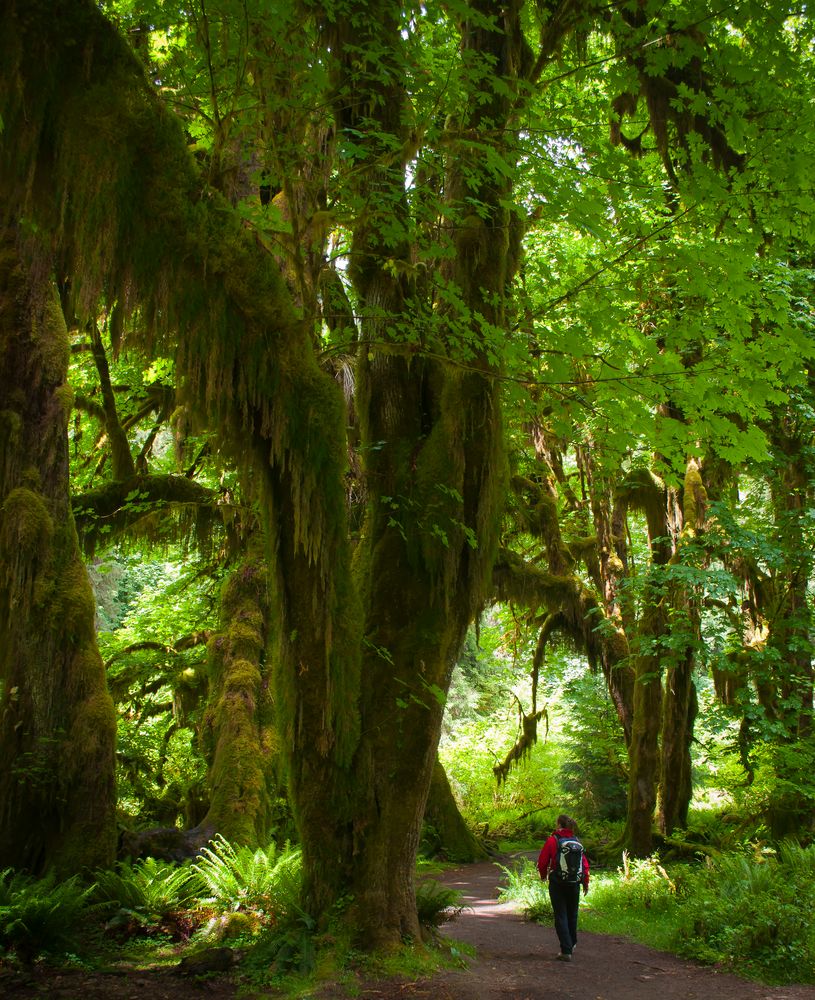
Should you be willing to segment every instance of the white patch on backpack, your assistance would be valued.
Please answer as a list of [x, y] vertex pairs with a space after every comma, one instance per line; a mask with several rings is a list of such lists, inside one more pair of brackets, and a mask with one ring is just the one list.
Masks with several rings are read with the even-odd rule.
[[558, 881], [566, 883], [579, 884], [583, 882], [583, 862], [584, 848], [580, 841], [573, 837], [557, 837], [557, 851], [554, 872]]

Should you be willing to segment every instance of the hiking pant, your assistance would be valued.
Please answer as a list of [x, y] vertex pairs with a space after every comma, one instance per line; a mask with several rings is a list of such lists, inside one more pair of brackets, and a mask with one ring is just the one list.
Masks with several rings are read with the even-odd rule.
[[562, 953], [571, 954], [577, 942], [577, 933], [578, 911], [581, 885], [568, 883], [557, 882], [550, 879], [548, 883], [549, 896], [551, 901], [554, 913], [554, 924]]

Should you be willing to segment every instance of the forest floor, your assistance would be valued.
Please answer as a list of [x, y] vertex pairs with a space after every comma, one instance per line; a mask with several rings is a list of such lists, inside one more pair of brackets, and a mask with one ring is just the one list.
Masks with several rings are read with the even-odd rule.
[[[633, 943], [621, 937], [581, 933], [574, 960], [567, 964], [556, 960], [557, 944], [553, 929], [524, 921], [511, 904], [497, 903], [500, 870], [489, 862], [449, 870], [441, 880], [462, 892], [466, 906], [457, 920], [444, 926], [445, 937], [475, 948], [475, 956], [462, 969], [444, 970], [426, 978], [358, 982], [351, 988], [327, 984], [309, 994], [316, 1000], [550, 1000], [735, 1000], [815, 1000], [815, 986], [764, 986]], [[122, 966], [106, 972], [65, 971], [36, 966], [26, 975], [0, 967], [0, 994], [3, 998], [42, 997], [51, 1000], [237, 1000], [258, 1000], [283, 995], [266, 992], [245, 992], [228, 975], [196, 980], [182, 977], [174, 969], [144, 969]]]

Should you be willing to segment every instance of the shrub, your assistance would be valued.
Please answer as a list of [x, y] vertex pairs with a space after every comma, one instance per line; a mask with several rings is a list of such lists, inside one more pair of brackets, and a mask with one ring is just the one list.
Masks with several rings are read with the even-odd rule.
[[805, 849], [793, 844], [783, 844], [777, 857], [728, 856], [709, 864], [694, 877], [691, 891], [683, 906], [683, 919], [679, 937], [680, 951], [703, 960], [727, 963], [752, 975], [773, 982], [815, 981], [815, 933], [810, 916], [815, 904], [815, 846]]
[[13, 950], [24, 963], [32, 962], [39, 954], [59, 954], [77, 950], [78, 932], [82, 924], [82, 919], [91, 908], [89, 900], [94, 887], [82, 887], [76, 876], [58, 883], [52, 875], [36, 880], [8, 869], [0, 873], [0, 947], [5, 950]]
[[242, 963], [242, 971], [252, 980], [262, 984], [292, 975], [305, 977], [314, 972], [317, 959], [317, 951], [314, 920], [301, 911], [289, 916], [280, 924], [262, 933], [252, 946]]
[[499, 897], [501, 901], [513, 901], [519, 903], [526, 919], [538, 922], [550, 922], [554, 917], [549, 897], [547, 883], [541, 880], [536, 864], [528, 859], [524, 859], [512, 868], [499, 866], [506, 876], [507, 884], [500, 890]]
[[419, 922], [422, 927], [429, 929], [435, 928], [459, 915], [464, 907], [462, 895], [459, 891], [443, 885], [439, 882], [431, 879], [418, 884], [416, 888], [416, 900]]
[[617, 871], [620, 876], [617, 886], [617, 905], [639, 908], [656, 912], [663, 912], [674, 903], [677, 891], [676, 885], [656, 855], [643, 859], [630, 859], [624, 851], [622, 868]]
[[298, 903], [302, 882], [302, 863], [300, 850], [286, 845], [280, 852], [275, 844], [254, 850], [246, 846], [234, 847], [219, 834], [200, 854], [192, 869], [200, 879], [205, 902], [220, 911], [244, 909], [259, 911], [280, 920], [293, 913], [300, 914]]
[[130, 914], [149, 921], [160, 920], [191, 904], [195, 899], [198, 887], [196, 877], [189, 867], [181, 867], [149, 857], [135, 863], [125, 862], [119, 864], [115, 870], [97, 872], [94, 899], [103, 906], [117, 908], [121, 913]]

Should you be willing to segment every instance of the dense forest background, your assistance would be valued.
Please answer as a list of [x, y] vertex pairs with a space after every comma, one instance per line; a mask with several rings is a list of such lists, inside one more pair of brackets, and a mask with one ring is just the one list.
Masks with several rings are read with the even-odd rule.
[[301, 910], [318, 929], [339, 918], [370, 949], [421, 936], [414, 881], [417, 852], [467, 861], [508, 840], [535, 843], [564, 807], [581, 818], [598, 858], [698, 857], [725, 849], [812, 842], [815, 805], [813, 722], [813, 187], [813, 26], [810, 10], [782, 2], [712, 5], [688, 0], [451, 2], [168, 0], [0, 3], [0, 366], [0, 867], [65, 880], [145, 854], [181, 861], [214, 844], [302, 850]]

